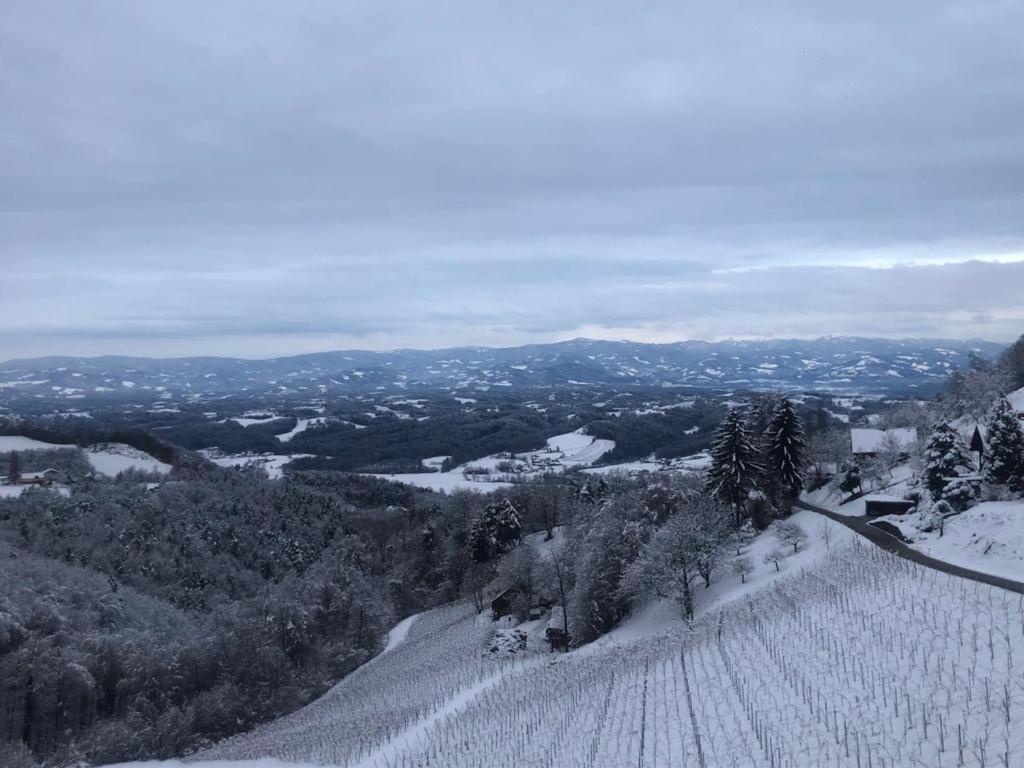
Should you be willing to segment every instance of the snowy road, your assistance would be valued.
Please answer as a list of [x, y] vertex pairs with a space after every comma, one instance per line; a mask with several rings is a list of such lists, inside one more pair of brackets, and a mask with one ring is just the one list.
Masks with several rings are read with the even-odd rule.
[[879, 528], [868, 524], [863, 518], [844, 515], [798, 500], [794, 502], [794, 506], [815, 512], [844, 525], [880, 548], [898, 556], [921, 565], [941, 572], [1019, 593], [1024, 595], [1024, 583], [1014, 580], [970, 569], [930, 557], [908, 546]]

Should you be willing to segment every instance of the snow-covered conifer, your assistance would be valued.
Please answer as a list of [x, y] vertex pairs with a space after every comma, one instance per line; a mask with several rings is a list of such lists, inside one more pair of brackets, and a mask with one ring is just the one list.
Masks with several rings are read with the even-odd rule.
[[711, 450], [711, 464], [708, 474], [708, 489], [733, 507], [734, 521], [737, 525], [743, 521], [747, 493], [755, 484], [761, 468], [758, 462], [756, 449], [749, 437], [742, 416], [738, 410], [731, 408], [715, 433]]
[[791, 400], [783, 395], [777, 403], [775, 412], [765, 432], [765, 474], [768, 481], [765, 485], [775, 491], [778, 496], [772, 500], [777, 502], [779, 497], [796, 497], [801, 490], [803, 479], [803, 470], [806, 460], [806, 443], [801, 423]]
[[972, 469], [972, 462], [967, 447], [956, 430], [947, 422], [940, 422], [934, 426], [924, 445], [923, 456], [925, 464], [924, 471], [924, 481], [934, 501], [943, 498], [945, 489], [952, 479], [970, 473]]
[[986, 424], [987, 446], [984, 463], [984, 476], [987, 483], [1009, 486], [1019, 491], [1024, 491], [1024, 432], [1010, 402], [1004, 397], [999, 397], [991, 408]]

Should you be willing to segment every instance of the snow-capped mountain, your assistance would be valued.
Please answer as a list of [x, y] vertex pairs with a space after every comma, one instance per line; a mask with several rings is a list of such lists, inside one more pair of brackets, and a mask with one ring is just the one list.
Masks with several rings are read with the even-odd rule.
[[1000, 344], [975, 340], [895, 340], [828, 336], [816, 340], [696, 341], [662, 344], [580, 339], [556, 343], [509, 348], [464, 347], [440, 350], [340, 351], [261, 360], [205, 357], [166, 359], [119, 357], [56, 357], [9, 361], [0, 365], [0, 401], [25, 396], [77, 400], [130, 395], [134, 398], [186, 398], [194, 401], [231, 394], [271, 394], [320, 396], [335, 393], [421, 389], [461, 390], [487, 388], [690, 386], [726, 388], [790, 387], [825, 390], [900, 391], [927, 389], [941, 384], [953, 368], [967, 366], [971, 353], [992, 359], [1004, 348]]

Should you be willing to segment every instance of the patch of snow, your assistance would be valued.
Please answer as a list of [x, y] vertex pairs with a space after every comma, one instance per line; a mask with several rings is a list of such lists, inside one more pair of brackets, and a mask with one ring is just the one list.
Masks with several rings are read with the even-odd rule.
[[276, 435], [277, 440], [281, 442], [289, 442], [297, 435], [310, 427], [325, 423], [326, 417], [317, 417], [309, 419], [298, 419], [296, 427], [288, 432]]
[[91, 446], [86, 450], [86, 456], [95, 471], [105, 476], [114, 477], [124, 470], [131, 469], [166, 474], [170, 472], [171, 466], [154, 458], [149, 454], [124, 444], [110, 443]]
[[0, 452], [31, 450], [75, 449], [78, 447], [74, 445], [56, 444], [40, 441], [22, 436], [0, 436]]

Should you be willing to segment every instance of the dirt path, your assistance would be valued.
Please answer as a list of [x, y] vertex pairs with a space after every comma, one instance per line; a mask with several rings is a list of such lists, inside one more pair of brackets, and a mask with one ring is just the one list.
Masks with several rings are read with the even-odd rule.
[[972, 570], [930, 557], [908, 546], [884, 531], [868, 524], [864, 518], [847, 516], [801, 501], [794, 501], [793, 506], [818, 513], [845, 526], [884, 550], [918, 564], [946, 573], [981, 583], [998, 587], [1024, 595], [1024, 583], [1010, 579]]

